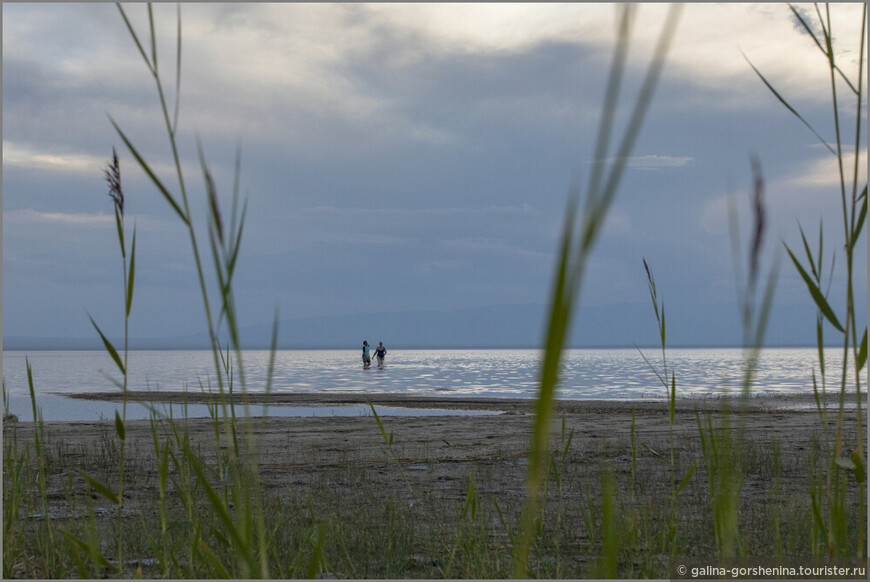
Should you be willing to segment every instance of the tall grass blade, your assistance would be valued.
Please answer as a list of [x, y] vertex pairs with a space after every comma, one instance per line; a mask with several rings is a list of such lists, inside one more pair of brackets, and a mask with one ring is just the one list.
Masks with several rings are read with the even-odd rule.
[[569, 265], [577, 203], [577, 194], [575, 190], [569, 198], [564, 224], [558, 265], [551, 302], [548, 330], [532, 432], [527, 479], [528, 496], [521, 517], [520, 531], [518, 535], [519, 544], [514, 546], [514, 558], [515, 562], [514, 577], [519, 578], [527, 577], [528, 571], [528, 556], [531, 545], [534, 517], [537, 511], [538, 493], [546, 461], [549, 429], [549, 415], [558, 375], [559, 361], [569, 319], [570, 311]]
[[832, 154], [837, 155], [837, 153], [832, 146], [828, 144], [806, 119], [798, 113], [772, 85], [741, 50], [741, 52], [748, 64], [760, 79], [771, 92], [780, 102], [784, 106], [808, 128]]
[[107, 351], [120, 370], [122, 374], [126, 373], [124, 365], [117, 351], [113, 345], [103, 333], [92, 317], [88, 314], [89, 319], [101, 338]]
[[809, 24], [796, 8], [791, 4], [788, 5], [794, 15], [802, 25], [806, 32], [812, 39], [815, 43], [821, 52], [827, 56], [825, 49], [822, 45], [811, 26]]
[[[801, 225], [797, 224], [801, 235], [802, 242], [813, 277], [817, 281], [819, 281], [821, 276], [820, 272], [821, 270], [821, 248], [820, 250], [818, 271], [816, 266], [814, 257]], [[820, 224], [820, 230], [821, 228], [821, 222]]]
[[268, 416], [268, 410], [274, 377], [276, 357], [277, 353], [277, 345], [279, 325], [279, 311], [276, 307], [274, 318], [270, 342], [269, 360], [267, 368], [265, 388], [264, 411], [264, 416]]
[[837, 318], [824, 295], [821, 292], [818, 286], [809, 276], [803, 267], [787, 245], [784, 245], [788, 254], [805, 283], [814, 301], [821, 312], [830, 323], [840, 332], [845, 333], [844, 329]]
[[173, 122], [171, 126], [171, 135], [174, 136], [177, 132], [180, 97], [182, 42], [182, 30], [181, 7], [179, 2], [177, 5], [177, 47], [176, 70], [176, 81], [175, 102]]
[[632, 454], [631, 455], [631, 464], [630, 477], [632, 500], [636, 493], [636, 470], [637, 452], [636, 429], [635, 408], [632, 407], [631, 423], [630, 428], [630, 442]]
[[120, 381], [101, 370], [100, 371], [100, 375], [118, 389], [118, 390], [123, 391], [124, 389], [124, 384]]
[[155, 73], [157, 75], [158, 67], [156, 41], [156, 37], [154, 23], [152, 2], [147, 2], [147, 10], [149, 25], [151, 44], [152, 62]]
[[864, 226], [866, 219], [868, 206], [867, 191], [867, 186], [865, 185], [864, 189], [858, 200], [860, 204], [859, 212], [857, 221], [851, 232], [850, 239], [850, 245], [853, 249], [859, 238]]
[[115, 129], [139, 164], [166, 200], [186, 225], [190, 226], [190, 220], [175, 200], [168, 190], [152, 170], [147, 162], [145, 161], [114, 120], [109, 115], [109, 120]]
[[58, 526], [58, 531], [66, 538], [76, 546], [80, 548], [91, 560], [100, 565], [107, 568], [111, 568], [111, 565], [105, 557], [100, 553], [98, 548], [91, 544], [85, 542], [64, 527]]
[[222, 579], [229, 579], [233, 577], [221, 562], [220, 560], [203, 539], [199, 538], [197, 545], [197, 551], [208, 563], [216, 573], [216, 577]]
[[819, 314], [816, 319], [816, 341], [818, 357], [819, 357], [820, 371], [823, 381], [825, 377], [825, 367], [824, 344], [823, 317]]
[[614, 197], [625, 168], [627, 159], [633, 149], [659, 80], [665, 63], [665, 58], [675, 34], [676, 28], [683, 8], [683, 4], [672, 4], [669, 9], [646, 73], [636, 99], [634, 108], [629, 119], [623, 139], [617, 151], [617, 162], [612, 169], [602, 191], [602, 200], [601, 212], [606, 212]]
[[371, 401], [369, 401], [369, 405], [381, 434], [385, 442], [388, 446], [392, 444], [392, 433], [388, 436], [385, 430], [384, 426]]
[[[820, 278], [821, 276], [823, 256], [823, 246], [824, 242], [823, 231], [823, 222], [820, 218], [819, 225], [819, 235], [818, 258], [818, 267]], [[836, 258], [835, 254], [832, 259], [832, 267], [831, 271], [829, 275], [829, 287], [831, 282], [833, 279], [833, 263]], [[821, 282], [821, 279], [818, 280]]]
[[698, 461], [695, 461], [681, 481], [679, 485], [676, 490], [677, 495], [687, 486], [691, 478], [698, 466]]
[[116, 493], [104, 483], [96, 478], [90, 475], [80, 468], [76, 468], [76, 470], [88, 483], [93, 489], [115, 505], [119, 505], [119, 499]]
[[306, 579], [313, 579], [317, 576], [322, 558], [326, 535], [325, 527], [322, 524], [318, 526], [317, 538], [311, 559], [306, 570]]
[[[628, 53], [628, 42], [620, 42], [616, 44], [606, 86], [604, 104], [596, 144], [594, 158], [595, 163], [593, 167], [589, 182], [588, 189], [590, 193], [599, 191], [605, 167], [605, 161], [610, 141], [615, 117], [622, 78]], [[618, 29], [618, 39], [625, 39], [629, 38], [634, 6], [623, 6]], [[591, 196], [586, 202], [591, 203]]]
[[856, 480], [859, 484], [863, 484], [866, 480], [866, 470], [865, 470], [863, 457], [858, 450], [853, 450], [852, 456], [853, 470]]
[[[805, 31], [812, 39], [823, 54], [828, 58], [830, 46], [828, 42], [828, 35], [825, 29], [823, 20], [821, 24], [828, 49], [824, 47], [811, 27], [800, 13], [795, 8], [792, 4], [788, 4], [795, 17], [799, 20]], [[834, 65], [834, 69], [840, 74], [841, 78], [849, 87], [852, 92], [857, 95], [860, 93], [859, 89], [853, 84], [838, 66]], [[819, 15], [820, 20], [821, 22], [821, 15]]]
[[25, 358], [28, 386], [30, 396], [34, 427], [34, 443], [38, 468], [38, 491], [49, 540], [48, 559], [54, 558], [55, 546], [54, 530], [51, 523], [52, 519], [49, 511], [47, 491], [47, 483], [45, 471], [45, 465], [44, 448], [45, 444], [44, 435], [44, 428], [41, 411], [37, 407], [32, 369], [29, 359]]
[[233, 245], [227, 262], [229, 275], [229, 278], [232, 279], [232, 275], [234, 271], [238, 256], [244, 227], [247, 208], [247, 199], [243, 205], [242, 211], [237, 233], [233, 241]]
[[190, 465], [207, 496], [210, 504], [217, 516], [228, 532], [233, 543], [247, 567], [249, 574], [254, 574], [257, 570], [257, 563], [251, 551], [250, 544], [244, 539], [229, 513], [222, 500], [206, 476], [200, 460], [188, 450], [186, 456]]
[[126, 316], [129, 317], [131, 311], [135, 278], [135, 261], [136, 239], [136, 228], [134, 225], [134, 230], [132, 240], [128, 278], [126, 293]]
[[206, 187], [206, 195], [209, 207], [212, 223], [218, 235], [218, 239], [222, 246], [224, 241], [223, 224], [222, 216], [219, 208], [217, 192], [213, 179], [206, 163], [201, 142], [197, 141], [197, 148], [198, 153], [204, 180]]
[[865, 327], [856, 361], [857, 372], [861, 372], [866, 364], [867, 359], [868, 347], [868, 331], [866, 327]]
[[668, 384], [666, 380], [662, 377], [660, 372], [656, 369], [642, 351], [635, 343], [634, 346], [645, 362], [649, 368], [657, 377], [660, 383], [667, 389]]
[[120, 415], [116, 409], [115, 416], [115, 424], [116, 432], [119, 437], [121, 441], [124, 441], [126, 437], [124, 421], [122, 420]]
[[[578, 297], [587, 261], [613, 200], [628, 157], [634, 145], [660, 75], [680, 10], [680, 6], [672, 6], [669, 11], [650, 64], [641, 86], [616, 155], [614, 164], [605, 180], [598, 165], [593, 171], [582, 218], [582, 228], [575, 249], [573, 230], [578, 192], [573, 191], [569, 197], [569, 211], [566, 215], [557, 270], [552, 293], [544, 355], [533, 423], [527, 477], [527, 499], [521, 515], [520, 545], [514, 548], [514, 576], [521, 577], [528, 575], [528, 553], [530, 548], [540, 489], [548, 466], [548, 455], [550, 415], [556, 391], [562, 349], [566, 340], [574, 304]], [[622, 59], [628, 44], [629, 25], [632, 9], [624, 8], [615, 52], [596, 149], [596, 164], [604, 163], [602, 149], [609, 143], [621, 76], [623, 72]]]
[[815, 370], [813, 370], [812, 375], [813, 389], [814, 399], [816, 406], [818, 412], [825, 428], [827, 428], [826, 415], [826, 405], [827, 404], [823, 405], [818, 386], [818, 382]]
[[146, 53], [121, 4], [118, 1], [116, 4], [126, 25], [130, 35], [134, 41], [142, 57], [152, 74], [157, 74], [154, 67], [148, 58]]

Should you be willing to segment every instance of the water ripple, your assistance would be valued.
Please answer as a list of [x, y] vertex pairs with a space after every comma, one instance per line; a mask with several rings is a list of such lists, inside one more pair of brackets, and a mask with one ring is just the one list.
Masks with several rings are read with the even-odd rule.
[[[541, 352], [537, 350], [402, 350], [391, 348], [385, 369], [363, 369], [356, 350], [278, 351], [272, 385], [275, 392], [337, 391], [496, 397], [535, 397]], [[568, 350], [563, 359], [559, 397], [570, 399], [609, 398], [665, 398], [667, 392], [636, 350], [632, 349]], [[115, 374], [114, 362], [103, 352], [45, 352], [3, 352], [3, 370], [10, 395], [28, 395], [25, 356], [30, 358], [37, 392], [86, 392], [115, 390], [104, 373]], [[739, 349], [670, 349], [667, 374], [675, 373], [678, 395], [691, 398], [739, 392], [744, 366], [743, 352]], [[199, 390], [201, 386], [217, 386], [210, 351], [138, 351], [130, 353], [129, 384], [132, 390]], [[818, 369], [816, 348], [785, 348], [765, 350], [751, 386], [753, 392], [773, 394], [812, 391], [812, 369]], [[245, 352], [246, 383], [250, 391], [265, 391], [269, 354], [266, 350]], [[827, 350], [826, 362], [830, 379], [839, 377], [840, 350]], [[648, 356], [653, 365], [662, 366], [652, 349]]]

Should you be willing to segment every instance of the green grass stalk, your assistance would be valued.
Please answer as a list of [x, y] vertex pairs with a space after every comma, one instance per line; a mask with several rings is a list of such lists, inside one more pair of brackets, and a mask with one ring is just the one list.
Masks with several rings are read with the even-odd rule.
[[679, 5], [671, 7], [620, 143], [616, 150], [616, 160], [606, 174], [604, 166], [613, 130], [613, 125], [628, 48], [631, 25], [634, 14], [634, 7], [622, 6], [620, 19], [619, 32], [607, 85], [604, 107], [597, 140], [595, 161], [589, 184], [579, 234], [574, 233], [578, 193], [575, 188], [569, 197], [554, 279], [538, 394], [536, 400], [527, 474], [527, 496], [521, 517], [519, 543], [514, 549], [514, 577], [528, 576], [528, 563], [541, 489], [548, 472], [550, 419], [557, 388], [562, 351], [567, 339], [574, 308], [581, 289], [587, 263], [616, 193], [629, 155], [633, 148], [657, 84], [681, 9]]
[[[821, 237], [819, 244], [819, 270], [815, 268], [809, 246], [803, 238], [813, 279], [786, 244], [786, 249], [821, 314], [835, 329], [843, 334], [842, 365], [836, 426], [826, 485], [826, 499], [828, 556], [847, 555], [852, 552], [840, 543], [847, 510], [844, 506], [846, 479], [839, 479], [841, 469], [851, 473], [858, 485], [858, 527], [855, 552], [858, 557], [865, 557], [867, 536], [866, 477], [866, 457], [863, 445], [863, 411], [861, 407], [861, 374], [867, 360], [867, 327], [860, 338], [855, 311], [854, 254], [865, 227], [867, 212], [867, 186], [860, 187], [859, 170], [862, 166], [860, 158], [862, 138], [862, 111], [864, 96], [864, 67], [867, 6], [862, 6], [861, 29], [859, 44], [857, 84], [853, 84], [836, 61], [830, 7], [826, 3], [824, 13], [816, 6], [817, 26], [813, 26], [794, 6], [789, 7], [805, 33], [812, 39], [826, 60], [829, 72], [835, 146], [828, 145], [817, 131], [779, 94], [757, 68], [752, 68], [783, 105], [812, 131], [836, 158], [844, 235], [846, 294], [844, 324], [840, 322], [820, 287]], [[847, 177], [846, 160], [841, 129], [843, 115], [838, 94], [838, 81], [844, 82], [848, 93], [855, 97], [854, 157], [851, 176]], [[844, 455], [843, 434], [845, 395], [849, 382], [850, 358], [855, 372], [854, 383], [857, 405], [857, 436], [851, 455]], [[820, 328], [817, 334], [820, 355], [822, 351], [822, 336]], [[822, 385], [824, 389], [824, 366], [822, 362]]]
[[[32, 366], [26, 358], [27, 378], [31, 402], [34, 427], [34, 442], [38, 474], [37, 484], [42, 513], [45, 535], [47, 539], [47, 547], [42, 547], [42, 575], [48, 577], [53, 574], [53, 565], [57, 557], [57, 546], [52, 525], [52, 517], [48, 506], [44, 448], [45, 444], [44, 427], [41, 411], [38, 410], [33, 378]], [[42, 535], [37, 538], [42, 541]]]
[[[236, 532], [235, 546], [241, 553], [242, 576], [268, 576], [267, 539], [259, 484], [258, 460], [251, 422], [237, 316], [232, 288], [232, 281], [243, 235], [246, 206], [238, 213], [238, 181], [240, 158], [237, 154], [232, 217], [229, 225], [223, 221], [215, 185], [207, 165], [201, 144], [198, 145], [199, 159], [205, 185], [208, 204], [208, 239], [218, 284], [220, 310], [215, 320], [206, 286], [203, 263], [197, 241], [177, 145], [177, 119], [181, 60], [181, 17], [178, 11], [178, 38], [175, 118], [171, 122], [159, 69], [152, 6], [148, 5], [148, 12], [151, 54], [147, 54], [123, 7], [118, 3], [119, 11], [133, 40], [155, 81], [164, 121], [176, 169], [180, 194], [177, 198], [165, 187], [114, 120], [112, 124], [148, 176], [188, 229], [211, 342], [216, 377], [223, 410], [226, 435], [233, 443], [232, 454], [227, 462], [231, 482], [229, 490], [238, 520], [229, 533]], [[232, 393], [234, 377], [228, 356], [224, 359], [217, 337], [217, 330], [223, 321], [226, 325], [235, 359], [245, 413], [247, 445], [243, 461], [236, 430], [235, 400]], [[226, 511], [227, 496], [211, 498], [212, 503], [221, 502], [213, 508], [222, 516]], [[227, 414], [224, 397], [225, 381], [229, 392], [230, 415]], [[210, 486], [203, 471], [194, 471], [205, 488]], [[216, 564], [206, 547], [199, 547], [211, 564]], [[255, 562], [250, 560], [255, 542], [258, 546]], [[197, 468], [196, 458], [191, 458], [192, 467]]]

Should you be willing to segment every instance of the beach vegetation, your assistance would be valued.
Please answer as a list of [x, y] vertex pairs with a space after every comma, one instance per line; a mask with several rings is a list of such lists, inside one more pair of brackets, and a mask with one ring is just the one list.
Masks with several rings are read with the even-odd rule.
[[[855, 313], [855, 254], [865, 226], [868, 200], [866, 178], [861, 178], [861, 168], [866, 168], [866, 159], [861, 159], [862, 129], [866, 119], [862, 112], [866, 95], [864, 89], [866, 6], [863, 7], [856, 82], [842, 69], [837, 60], [829, 5], [815, 4], [815, 23], [795, 7], [790, 5], [791, 12], [803, 31], [821, 52], [829, 72], [834, 143], [830, 144], [812, 124], [803, 117], [751, 61], [750, 66], [775, 97], [816, 136], [836, 160], [843, 233], [843, 251], [845, 255], [845, 305], [839, 317], [829, 301], [828, 292], [836, 254], [831, 257], [831, 273], [825, 286], [823, 264], [823, 230], [820, 223], [818, 247], [814, 251], [800, 224], [802, 250], [795, 249], [784, 243], [784, 248], [804, 283], [817, 308], [815, 334], [819, 352], [818, 373], [813, 372], [813, 387], [823, 431], [826, 463], [823, 467], [813, 466], [824, 474], [812, 491], [815, 531], [821, 536], [829, 557], [866, 556], [866, 454], [864, 450], [862, 395], [861, 381], [867, 358], [867, 327], [864, 321], [862, 331]], [[843, 365], [840, 377], [832, 383], [838, 387], [838, 405], [836, 409], [836, 427], [833, 434], [829, 433], [826, 407], [822, 405], [829, 384], [823, 347], [826, 323], [841, 336]], [[844, 427], [845, 395], [852, 387], [856, 396], [856, 432], [851, 451], [845, 441]], [[858, 485], [857, 522], [863, 524], [850, 536], [847, 524], [855, 508], [846, 501], [849, 480]], [[850, 114], [854, 123], [851, 138], [846, 133]], [[842, 102], [850, 98], [854, 100], [851, 108]], [[803, 249], [806, 259], [799, 259]], [[841, 97], [840, 90], [844, 90], [846, 97]]]

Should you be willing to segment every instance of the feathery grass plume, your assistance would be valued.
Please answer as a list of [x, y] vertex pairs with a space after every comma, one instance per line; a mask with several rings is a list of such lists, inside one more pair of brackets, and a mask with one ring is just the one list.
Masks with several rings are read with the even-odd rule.
[[[760, 288], [760, 264], [763, 244], [767, 231], [766, 210], [764, 200], [765, 183], [762, 172], [760, 161], [753, 155], [751, 162], [753, 177], [753, 187], [751, 197], [751, 205], [753, 221], [751, 244], [748, 250], [748, 276], [745, 289], [740, 292], [742, 304], [744, 339], [743, 344], [748, 353], [750, 363], [745, 369], [742, 384], [743, 396], [748, 396], [766, 330], [781, 262], [779, 249], [777, 248], [764, 289]], [[732, 214], [732, 232], [738, 233], [736, 214]]]
[[567, 339], [574, 308], [583, 282], [586, 266], [616, 193], [628, 159], [637, 138], [660, 76], [682, 6], [671, 5], [623, 135], [617, 146], [615, 160], [606, 172], [604, 165], [614, 129], [614, 121], [628, 49], [630, 32], [635, 10], [634, 6], [620, 6], [621, 13], [618, 26], [618, 37], [605, 93], [604, 106], [595, 151], [595, 163], [586, 195], [584, 210], [580, 218], [580, 232], [575, 234], [576, 211], [579, 192], [574, 188], [569, 196], [553, 286], [538, 395], [536, 401], [528, 464], [526, 501], [521, 514], [519, 542], [514, 548], [514, 577], [529, 576], [529, 556], [541, 489], [548, 471], [550, 416], [556, 393], [562, 350]]
[[105, 178], [109, 186], [109, 190], [108, 194], [113, 201], [118, 212], [123, 218], [124, 212], [124, 196], [121, 184], [121, 180], [119, 160], [114, 146], [112, 152], [112, 160], [104, 171]]
[[764, 181], [761, 170], [761, 164], [757, 157], [753, 156], [751, 162], [753, 170], [754, 182], [752, 201], [753, 218], [754, 222], [752, 233], [752, 244], [749, 254], [750, 258], [749, 267], [749, 280], [748, 285], [750, 289], [756, 289], [756, 282], [760, 269], [759, 265], [761, 252], [761, 248], [764, 237], [767, 222], [764, 201]]
[[711, 414], [706, 414], [706, 426], [701, 423], [701, 413], [696, 413], [703, 457], [706, 463], [717, 554], [719, 558], [730, 559], [745, 555], [746, 547], [740, 535], [739, 526], [740, 496], [746, 476], [743, 458], [746, 447], [745, 428], [747, 406], [763, 343], [781, 262], [779, 254], [773, 259], [764, 288], [760, 288], [760, 261], [766, 229], [766, 213], [763, 200], [764, 181], [760, 165], [754, 158], [751, 165], [753, 173], [753, 186], [750, 196], [753, 224], [747, 260], [745, 280], [736, 207], [733, 198], [729, 198], [729, 217], [739, 306], [743, 336], [744, 359], [736, 431], [732, 430], [732, 411], [727, 399], [722, 400], [720, 426], [714, 430]]
[[[823, 318], [842, 334], [842, 371], [839, 381], [839, 402], [835, 435], [825, 485], [826, 550], [829, 557], [850, 555], [852, 551], [860, 558], [867, 556], [866, 456], [864, 448], [861, 374], [867, 359], [867, 326], [861, 334], [856, 318], [854, 268], [855, 250], [863, 233], [867, 214], [867, 185], [859, 182], [859, 168], [866, 168], [866, 160], [861, 163], [862, 127], [867, 6], [862, 4], [861, 28], [858, 51], [857, 82], [853, 83], [837, 62], [829, 3], [824, 5], [824, 15], [818, 3], [815, 7], [817, 30], [796, 6], [790, 5], [790, 10], [802, 29], [812, 40], [824, 57], [829, 73], [835, 145], [828, 144], [820, 135], [774, 87], [750, 61], [750, 66], [775, 97], [819, 139], [836, 158], [838, 172], [846, 263], [846, 290], [845, 313], [842, 324], [827, 299], [827, 293], [822, 292], [820, 279], [822, 246], [820, 237], [818, 252], [818, 267], [813, 260], [813, 253], [800, 229], [809, 267], [805, 268], [788, 245], [784, 245], [788, 254], [817, 307], [817, 342], [820, 355], [821, 382], [824, 391], [825, 382], [822, 330], [820, 322]], [[857, 411], [857, 431], [854, 448], [850, 454], [843, 452], [845, 394], [849, 386], [850, 358], [853, 364]], [[853, 155], [851, 172], [847, 172], [843, 131], [846, 120], [838, 92], [838, 81], [846, 84], [846, 94], [855, 99]], [[844, 505], [847, 474], [855, 478], [858, 488], [857, 528], [854, 550], [842, 532], [849, 508]], [[817, 385], [814, 379], [814, 393], [818, 395]], [[818, 510], [817, 519], [822, 520], [822, 513]], [[842, 480], [840, 470], [845, 471]]]

